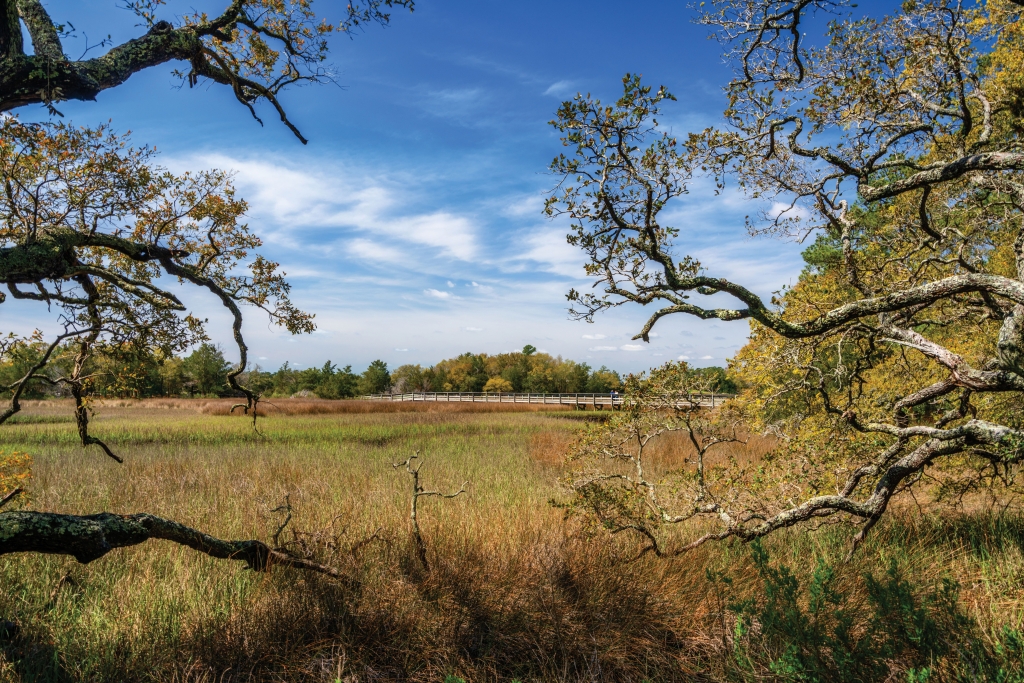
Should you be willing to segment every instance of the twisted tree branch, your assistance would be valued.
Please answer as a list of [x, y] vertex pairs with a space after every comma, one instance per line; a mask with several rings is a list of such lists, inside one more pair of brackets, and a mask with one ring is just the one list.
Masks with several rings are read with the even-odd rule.
[[81, 516], [42, 512], [16, 511], [0, 513], [0, 555], [22, 552], [69, 555], [84, 564], [99, 559], [114, 549], [138, 545], [152, 539], [163, 539], [185, 546], [215, 558], [243, 561], [252, 570], [265, 571], [275, 564], [321, 573], [336, 578], [341, 575], [335, 569], [276, 550], [257, 540], [225, 541], [173, 521], [145, 513], [122, 515], [105, 512], [93, 515]]

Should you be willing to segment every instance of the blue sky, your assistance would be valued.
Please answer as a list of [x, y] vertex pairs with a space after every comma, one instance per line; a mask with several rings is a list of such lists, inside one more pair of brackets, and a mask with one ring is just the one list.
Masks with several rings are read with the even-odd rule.
[[[678, 97], [661, 118], [678, 134], [715, 123], [724, 104], [721, 87], [730, 77], [718, 49], [682, 2], [638, 0], [628, 3], [588, 0], [498, 2], [490, 0], [420, 0], [414, 13], [396, 12], [391, 26], [335, 40], [332, 61], [340, 86], [311, 86], [286, 92], [282, 101], [310, 143], [303, 147], [265, 106], [261, 128], [221, 85], [179, 89], [168, 64], [140, 73], [92, 103], [61, 103], [66, 118], [84, 126], [109, 120], [118, 131], [131, 130], [134, 143], [156, 145], [161, 163], [177, 170], [219, 167], [236, 171], [236, 184], [251, 206], [248, 222], [265, 241], [264, 252], [287, 270], [297, 304], [317, 315], [318, 332], [293, 338], [252, 310], [244, 327], [253, 355], [263, 367], [320, 365], [328, 359], [360, 369], [377, 357], [394, 366], [411, 362], [427, 365], [465, 351], [496, 353], [532, 344], [550, 353], [626, 371], [638, 371], [682, 355], [699, 365], [722, 365], [746, 340], [747, 323], [704, 322], [679, 316], [661, 322], [650, 344], [629, 341], [650, 311], [622, 308], [600, 316], [594, 325], [569, 320], [564, 296], [570, 287], [587, 288], [580, 254], [565, 243], [565, 223], [541, 215], [543, 199], [557, 181], [545, 169], [562, 147], [548, 123], [561, 101], [582, 90], [612, 101], [618, 94], [624, 72], [641, 73], [650, 84], [664, 84]], [[696, 182], [690, 194], [669, 210], [671, 223], [682, 230], [678, 250], [698, 256], [712, 274], [735, 278], [766, 296], [797, 278], [800, 245], [746, 235], [742, 219], [754, 209], [736, 194], [715, 197], [709, 182]], [[47, 2], [55, 21], [69, 21], [94, 40], [110, 32], [116, 42], [139, 34], [134, 17], [111, 0]], [[195, 311], [210, 318], [210, 335], [230, 353], [228, 321], [214, 301], [200, 292], [181, 292]], [[44, 310], [8, 301], [5, 327], [19, 330], [54, 327]], [[170, 20], [197, 5], [170, 0], [160, 16]], [[45, 118], [40, 107], [19, 110], [23, 119]], [[341, 3], [321, 2], [327, 15]], [[222, 3], [204, 2], [198, 8], [214, 10]]]

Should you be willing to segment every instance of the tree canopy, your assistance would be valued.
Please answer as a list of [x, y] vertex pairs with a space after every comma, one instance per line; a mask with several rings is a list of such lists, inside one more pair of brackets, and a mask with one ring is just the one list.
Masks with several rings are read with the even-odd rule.
[[404, 365], [395, 369], [391, 376], [392, 388], [397, 391], [478, 392], [578, 393], [585, 392], [603, 393], [621, 386], [621, 379], [618, 373], [603, 366], [595, 371], [587, 364], [537, 351], [532, 345], [527, 345], [523, 351], [490, 355], [467, 352], [456, 357], [443, 360], [428, 368], [417, 365]]
[[[0, 124], [0, 279], [11, 296], [59, 309], [62, 332], [45, 341], [39, 332], [25, 338], [11, 333], [0, 342], [0, 360], [12, 359], [19, 370], [0, 388], [10, 399], [0, 416], [0, 424], [19, 411], [22, 393], [37, 381], [66, 387], [75, 399], [75, 416], [82, 446], [96, 445], [119, 463], [122, 459], [89, 431], [89, 399], [97, 351], [110, 360], [159, 354], [165, 357], [206, 340], [205, 321], [187, 313], [186, 307], [167, 284], [174, 281], [210, 291], [229, 312], [240, 362], [229, 368], [219, 350], [205, 344], [190, 364], [200, 382], [210, 386], [224, 378], [233, 391], [246, 396], [245, 409], [255, 419], [258, 394], [237, 382], [248, 362], [240, 304], [259, 308], [294, 334], [313, 330], [312, 316], [297, 309], [288, 298], [289, 286], [276, 264], [253, 252], [261, 243], [241, 221], [246, 203], [236, 197], [228, 175], [218, 170], [175, 175], [152, 163], [153, 151], [129, 146], [127, 139], [105, 128], [89, 129], [60, 124], [30, 125], [8, 116]], [[147, 513], [125, 515], [106, 513], [82, 516], [24, 510], [0, 510], [0, 553], [35, 552], [71, 555], [83, 563], [97, 559], [116, 548], [140, 544], [152, 538], [166, 539], [217, 558], [241, 560], [257, 571], [276, 563], [338, 576], [335, 571], [254, 540], [228, 541]], [[10, 504], [22, 490], [3, 491], [0, 508]], [[8, 470], [12, 454], [0, 454], [0, 466]], [[7, 485], [20, 473], [5, 474], [0, 484]]]
[[[184, 303], [160, 279], [167, 276], [211, 292], [232, 315], [234, 339], [240, 355], [239, 363], [224, 376], [231, 389], [247, 398], [246, 410], [254, 410], [255, 395], [236, 381], [248, 362], [239, 304], [262, 308], [274, 322], [297, 334], [313, 330], [312, 316], [297, 309], [288, 298], [289, 286], [275, 263], [253, 252], [261, 243], [240, 220], [247, 204], [236, 196], [228, 175], [220, 170], [175, 175], [153, 164], [153, 150], [129, 147], [127, 139], [105, 128], [89, 129], [60, 124], [30, 125], [9, 117], [0, 124], [0, 174], [5, 190], [0, 196], [0, 279], [12, 297], [60, 309], [63, 331], [52, 338], [25, 371], [2, 388], [10, 394], [9, 404], [0, 415], [0, 424], [20, 409], [21, 393], [34, 381], [66, 385], [76, 400], [76, 411], [83, 443], [106, 446], [88, 434], [85, 400], [90, 380], [86, 363], [97, 350], [111, 349], [116, 353], [156, 349], [167, 356], [206, 339], [205, 321], [187, 313]], [[0, 356], [16, 356], [42, 336], [23, 338], [9, 333], [0, 349]], [[66, 372], [52, 377], [47, 367], [66, 355]]]
[[[893, 500], [937, 469], [950, 473], [938, 490], [967, 493], [986, 483], [1014, 488], [1018, 465], [1024, 457], [1024, 428], [1019, 419], [1024, 384], [1024, 151], [1021, 146], [1024, 82], [1021, 6], [996, 0], [974, 10], [941, 0], [905, 3], [890, 17], [835, 16], [820, 47], [801, 43], [802, 19], [813, 9], [845, 11], [830, 2], [716, 2], [701, 17], [722, 42], [735, 71], [723, 124], [678, 140], [658, 125], [656, 116], [674, 97], [627, 74], [623, 96], [611, 107], [585, 95], [563, 104], [554, 123], [569, 150], [551, 165], [563, 181], [547, 210], [573, 220], [569, 241], [586, 251], [597, 293], [569, 292], [575, 316], [585, 319], [624, 304], [654, 305], [657, 310], [635, 336], [646, 340], [658, 321], [669, 314], [750, 323], [753, 342], [735, 359], [734, 370], [750, 387], [745, 395], [761, 426], [778, 434], [790, 459], [771, 476], [735, 480], [753, 494], [706, 498], [698, 515], [717, 520], [721, 529], [710, 537], [754, 538], [805, 521], [840, 516], [862, 523], [856, 546]], [[676, 250], [695, 226], [664, 225], [660, 213], [699, 176], [714, 178], [720, 189], [734, 188], [765, 208], [747, 220], [751, 233], [816, 239], [806, 253], [809, 267], [797, 285], [766, 301], [745, 285], [713, 274], [713, 267]], [[701, 304], [713, 294], [734, 299], [734, 308]], [[756, 487], [770, 481], [775, 495]]]

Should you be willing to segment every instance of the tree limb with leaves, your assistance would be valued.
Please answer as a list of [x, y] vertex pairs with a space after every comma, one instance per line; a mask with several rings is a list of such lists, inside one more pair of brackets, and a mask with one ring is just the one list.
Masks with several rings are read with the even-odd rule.
[[[646, 340], [663, 317], [682, 313], [706, 320], [750, 321], [755, 343], [736, 360], [766, 425], [778, 429], [795, 454], [809, 442], [793, 436], [810, 423], [818, 444], [796, 498], [787, 494], [771, 510], [736, 510], [717, 537], [755, 538], [795, 524], [837, 515], [861, 523], [854, 547], [883, 514], [894, 496], [917, 485], [933, 465], [974, 472], [979, 480], [1011, 482], [1024, 454], [1024, 427], [1017, 418], [1024, 380], [1024, 155], [1020, 140], [1024, 90], [1021, 7], [1002, 0], [977, 9], [939, 0], [904, 3], [900, 12], [888, 17], [840, 17], [830, 23], [820, 48], [801, 45], [801, 18], [814, 9], [837, 9], [829, 3], [723, 0], [699, 19], [714, 28], [735, 68], [723, 124], [679, 140], [660, 128], [655, 117], [673, 96], [626, 75], [623, 97], [610, 107], [587, 95], [563, 104], [554, 123], [569, 150], [551, 163], [562, 184], [548, 202], [547, 213], [571, 218], [570, 242], [585, 250], [597, 293], [569, 292], [573, 316], [588, 321], [603, 310], [627, 304], [656, 308], [635, 338]], [[659, 218], [664, 208], [687, 192], [693, 178], [710, 176], [722, 191], [732, 182], [760, 211], [746, 220], [749, 232], [815, 240], [830, 257], [768, 302], [742, 283], [715, 276], [693, 256], [676, 256], [676, 245], [699, 226], [670, 227]]]
[[[572, 495], [567, 502], [558, 504], [569, 514], [583, 513], [612, 535], [630, 533], [641, 537], [644, 545], [637, 558], [651, 551], [658, 556], [674, 556], [704, 542], [700, 540], [670, 548], [663, 537], [665, 530], [706, 517], [719, 518], [727, 528], [734, 522], [732, 515], [737, 507], [758, 507], [758, 496], [743, 488], [735, 471], [742, 467], [735, 459], [719, 455], [725, 444], [746, 443], [739, 431], [743, 416], [731, 406], [713, 411], [703, 408], [703, 397], [719, 389], [717, 377], [689, 368], [685, 362], [670, 362], [645, 374], [627, 376], [621, 406], [608, 421], [587, 426], [570, 449], [566, 462], [573, 467], [563, 482]], [[679, 467], [665, 467], [665, 459], [677, 461], [684, 454]]]
[[[76, 59], [64, 45], [77, 35], [73, 26], [55, 21], [40, 0], [0, 0], [0, 112], [40, 103], [58, 114], [57, 105], [64, 100], [94, 100], [100, 92], [121, 85], [135, 73], [168, 62], [186, 62], [188, 67], [175, 70], [175, 75], [191, 87], [204, 80], [230, 87], [235, 98], [262, 124], [255, 107], [262, 100], [270, 104], [282, 121], [304, 144], [306, 140], [289, 118], [278, 96], [289, 86], [312, 82], [329, 82], [334, 79], [327, 63], [330, 33], [349, 33], [368, 23], [388, 24], [393, 8], [414, 9], [414, 0], [359, 0], [348, 3], [340, 16], [332, 21], [318, 15], [311, 0], [232, 0], [217, 17], [198, 11], [180, 16], [176, 24], [157, 17], [166, 0], [129, 0], [124, 6], [147, 28], [141, 35], [116, 46], [106, 41], [89, 46]], [[25, 49], [22, 27], [31, 39], [31, 55]], [[86, 58], [93, 49], [107, 49], [102, 55]]]
[[[134, 348], [174, 353], [206, 339], [205, 321], [193, 316], [169, 285], [174, 282], [213, 294], [230, 314], [239, 361], [226, 376], [231, 390], [245, 397], [244, 409], [255, 416], [259, 396], [237, 380], [248, 364], [247, 348], [242, 332], [242, 306], [256, 307], [293, 334], [313, 331], [312, 316], [296, 308], [289, 299], [289, 285], [275, 263], [256, 253], [261, 243], [242, 221], [247, 207], [235, 194], [229, 174], [217, 170], [177, 175], [153, 164], [153, 150], [129, 148], [127, 139], [106, 128], [89, 129], [60, 124], [24, 124], [12, 116], [0, 122], [0, 246], [0, 305], [10, 296], [59, 310], [62, 327], [23, 375], [0, 389], [8, 403], [0, 413], [0, 425], [21, 409], [20, 397], [32, 382], [67, 386], [75, 400], [75, 417], [83, 446], [95, 445], [120, 463], [122, 459], [89, 431], [90, 378], [86, 360], [99, 351]], [[146, 514], [78, 516], [26, 511], [0, 512], [0, 554], [28, 551], [69, 554], [86, 563], [113, 549], [162, 537], [216, 557], [242, 559], [253, 569], [263, 569], [274, 563], [331, 572], [301, 558], [291, 558], [257, 541], [222, 541], [182, 525]], [[26, 338], [11, 334], [0, 342], [0, 361], [42, 338], [38, 332]]]

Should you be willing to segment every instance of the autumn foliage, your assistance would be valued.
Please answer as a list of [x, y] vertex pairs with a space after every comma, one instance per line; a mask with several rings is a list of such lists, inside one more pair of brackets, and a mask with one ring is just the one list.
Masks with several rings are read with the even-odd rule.
[[0, 499], [16, 489], [20, 488], [24, 489], [31, 478], [32, 457], [28, 453], [16, 451], [0, 450]]

